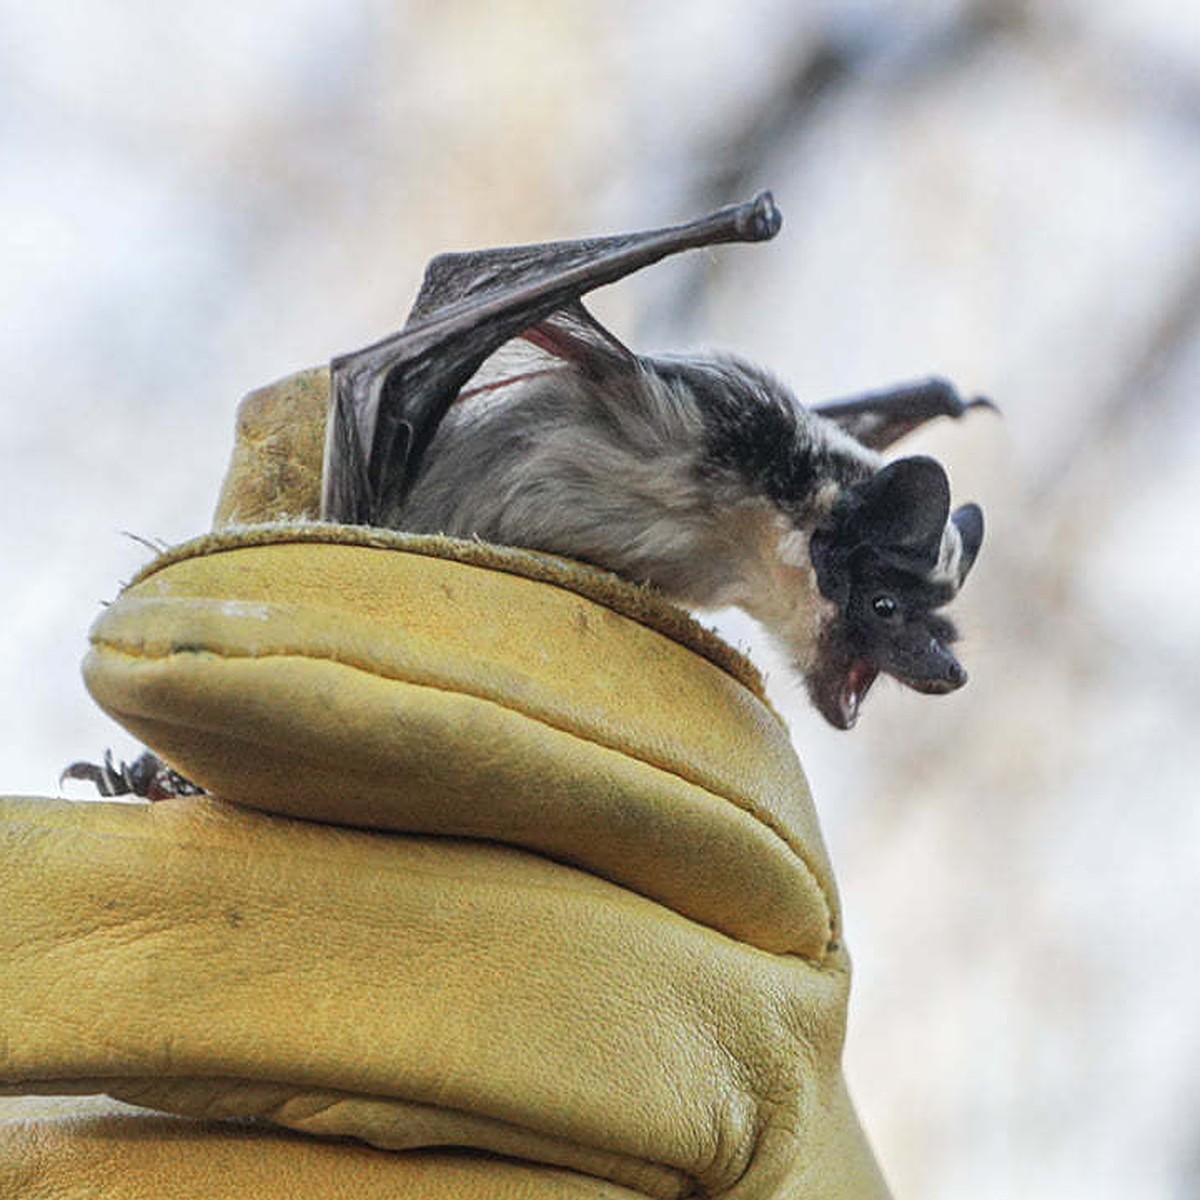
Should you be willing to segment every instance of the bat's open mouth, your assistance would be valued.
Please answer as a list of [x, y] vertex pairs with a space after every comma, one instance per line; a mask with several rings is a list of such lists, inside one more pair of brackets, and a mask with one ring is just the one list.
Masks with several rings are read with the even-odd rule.
[[860, 648], [857, 655], [846, 645], [844, 638], [826, 638], [806, 676], [809, 695], [816, 708], [833, 727], [845, 731], [855, 726], [864, 699], [880, 673], [879, 664], [864, 656]]
[[863, 658], [852, 663], [843, 681], [837, 698], [839, 722], [833, 722], [843, 730], [851, 728], [856, 722], [861, 704], [878, 675], [878, 667]]

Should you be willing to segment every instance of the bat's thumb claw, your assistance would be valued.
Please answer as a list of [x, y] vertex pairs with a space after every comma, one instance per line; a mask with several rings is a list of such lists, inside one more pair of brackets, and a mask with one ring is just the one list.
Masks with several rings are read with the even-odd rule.
[[105, 777], [104, 769], [96, 764], [81, 761], [69, 764], [59, 775], [58, 782], [60, 786], [68, 779], [93, 783], [99, 788]]
[[984, 408], [992, 411], [998, 414], [1002, 411], [996, 403], [989, 398], [984, 396], [974, 396], [963, 405], [964, 410], [975, 408]]
[[739, 235], [749, 241], [769, 240], [777, 234], [782, 224], [782, 216], [774, 201], [771, 191], [762, 191], [740, 209], [737, 228]]

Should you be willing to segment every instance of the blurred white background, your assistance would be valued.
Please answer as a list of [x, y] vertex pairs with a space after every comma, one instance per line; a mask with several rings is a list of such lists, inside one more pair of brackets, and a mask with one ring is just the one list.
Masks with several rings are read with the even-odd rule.
[[981, 559], [958, 606], [970, 687], [936, 701], [879, 687], [854, 734], [835, 735], [814, 717], [748, 621], [722, 623], [765, 666], [809, 772], [841, 881], [857, 969], [847, 1056], [851, 1086], [896, 1198], [1200, 1198], [1200, 807], [1194, 802], [1200, 709], [1200, 408], [1200, 10], [1192, 0], [704, 2], [416, 3], [0, 0], [0, 351], [7, 368], [0, 455], [10, 507], [0, 523], [0, 569], [6, 601], [0, 668], [5, 791], [55, 794], [58, 770], [72, 758], [136, 749], [88, 700], [77, 675], [91, 617], [148, 555], [126, 532], [174, 543], [205, 529], [230, 447], [236, 399], [254, 386], [375, 339], [401, 324], [426, 259], [438, 251], [640, 228], [692, 216], [770, 185], [786, 217], [783, 235], [768, 247], [732, 247], [665, 265], [597, 297], [597, 310], [644, 350], [723, 346], [769, 365], [812, 401], [936, 371], [1001, 403], [1003, 422], [981, 414], [904, 444], [942, 457], [961, 500], [982, 501], [990, 524]]

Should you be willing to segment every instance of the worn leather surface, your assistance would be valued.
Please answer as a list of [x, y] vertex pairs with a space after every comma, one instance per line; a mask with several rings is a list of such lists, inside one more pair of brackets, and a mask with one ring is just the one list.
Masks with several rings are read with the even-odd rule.
[[670, 614], [593, 573], [482, 548], [360, 531], [284, 527], [238, 531], [176, 550], [146, 570], [96, 622], [85, 676], [94, 696], [115, 718], [216, 795], [147, 805], [12, 798], [0, 808], [0, 1141], [0, 1196], [72, 1198], [651, 1196], [886, 1198], [886, 1191], [843, 1088], [840, 1064], [849, 977], [836, 892], [803, 776], [783, 728], [745, 675]]
[[213, 522], [216, 528], [319, 517], [325, 436], [330, 390], [330, 372], [327, 366], [299, 372], [246, 394], [238, 406], [235, 443], [229, 468], [218, 498]]

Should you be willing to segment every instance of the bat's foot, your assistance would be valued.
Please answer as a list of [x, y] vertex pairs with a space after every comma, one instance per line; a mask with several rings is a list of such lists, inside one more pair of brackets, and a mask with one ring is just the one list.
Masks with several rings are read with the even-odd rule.
[[181, 775], [150, 751], [145, 752], [131, 763], [115, 763], [110, 751], [105, 751], [103, 764], [84, 762], [71, 763], [60, 775], [60, 783], [66, 779], [76, 779], [92, 783], [101, 796], [110, 797], [129, 795], [153, 801], [182, 796], [204, 795], [206, 790]]

